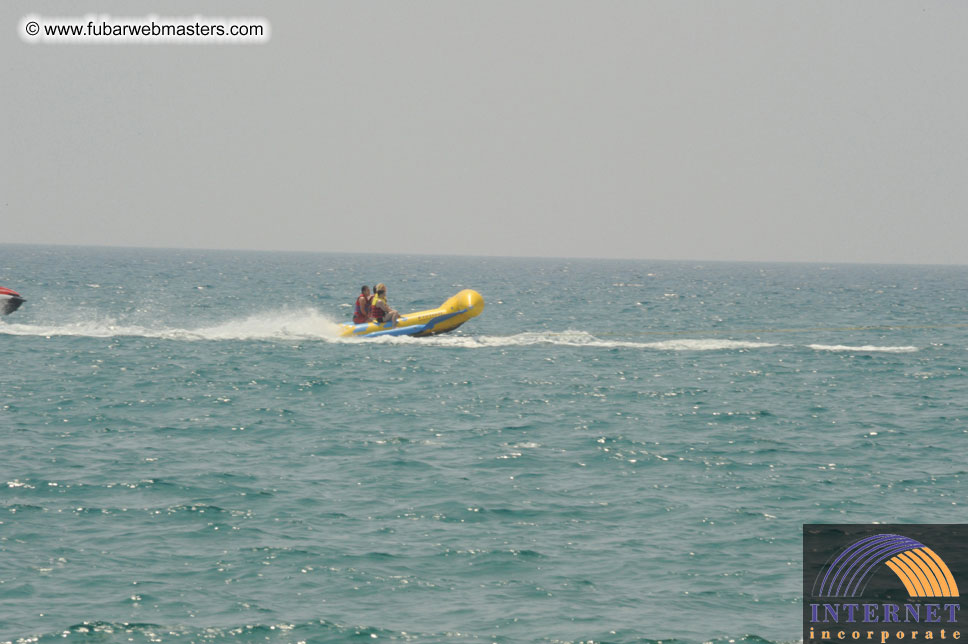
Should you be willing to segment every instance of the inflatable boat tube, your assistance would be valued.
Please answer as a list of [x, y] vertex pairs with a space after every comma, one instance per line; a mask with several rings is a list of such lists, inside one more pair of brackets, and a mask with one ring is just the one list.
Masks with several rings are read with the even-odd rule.
[[378, 323], [374, 322], [351, 325], [342, 325], [341, 337], [356, 337], [397, 336], [406, 335], [419, 337], [451, 332], [470, 319], [479, 315], [484, 310], [484, 298], [472, 289], [465, 289], [448, 299], [439, 308], [402, 315], [395, 326], [391, 322]]

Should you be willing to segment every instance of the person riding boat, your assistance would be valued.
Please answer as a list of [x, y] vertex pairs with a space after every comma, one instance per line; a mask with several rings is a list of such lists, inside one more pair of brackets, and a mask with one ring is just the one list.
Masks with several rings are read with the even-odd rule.
[[386, 295], [386, 286], [382, 282], [376, 285], [374, 294], [371, 303], [371, 309], [370, 313], [376, 322], [381, 323], [389, 321], [395, 325], [400, 316], [399, 312], [389, 306]]
[[370, 289], [366, 284], [361, 287], [361, 295], [357, 298], [354, 309], [353, 320], [354, 324], [366, 323], [373, 320], [371, 313], [371, 300]]

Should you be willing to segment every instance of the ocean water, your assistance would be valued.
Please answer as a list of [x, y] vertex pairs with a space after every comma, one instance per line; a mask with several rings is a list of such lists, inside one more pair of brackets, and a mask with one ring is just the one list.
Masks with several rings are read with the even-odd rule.
[[[0, 246], [0, 282], [28, 298], [21, 310], [0, 321], [0, 441], [0, 642], [785, 642], [800, 640], [801, 525], [816, 522], [964, 522], [968, 330], [964, 267], [869, 266], [343, 255], [13, 246]], [[427, 339], [336, 340], [335, 323], [348, 320], [361, 283], [387, 282], [391, 303], [403, 312], [433, 307], [462, 288], [476, 288], [488, 302], [484, 313], [451, 335]]]

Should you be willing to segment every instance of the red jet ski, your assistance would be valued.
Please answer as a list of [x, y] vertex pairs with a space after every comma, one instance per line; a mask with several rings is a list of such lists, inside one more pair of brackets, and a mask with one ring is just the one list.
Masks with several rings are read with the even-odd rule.
[[16, 311], [25, 300], [17, 292], [5, 287], [0, 287], [0, 315], [6, 315]]

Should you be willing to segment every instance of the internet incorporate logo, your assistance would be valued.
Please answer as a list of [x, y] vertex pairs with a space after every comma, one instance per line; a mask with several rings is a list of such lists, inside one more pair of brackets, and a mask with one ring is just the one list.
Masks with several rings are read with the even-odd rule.
[[[968, 525], [804, 525], [804, 643], [831, 642], [921, 642], [961, 639], [961, 609], [957, 576], [968, 568]], [[928, 543], [943, 549], [944, 559]]]

